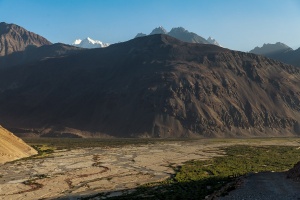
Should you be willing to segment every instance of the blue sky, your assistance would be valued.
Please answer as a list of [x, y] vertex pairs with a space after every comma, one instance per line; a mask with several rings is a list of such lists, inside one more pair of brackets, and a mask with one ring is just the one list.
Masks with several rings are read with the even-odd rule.
[[221, 43], [225, 47], [236, 50], [248, 51], [256, 46], [260, 46], [264, 43], [274, 43], [280, 41], [294, 48], [300, 47], [300, 0], [0, 0], [0, 21], [17, 24], [31, 31], [39, 34], [45, 37], [52, 42], [72, 43], [75, 39], [88, 37], [110, 43], [129, 40], [135, 36], [138, 32], [150, 33], [152, 29], [159, 26], [163, 26], [168, 32], [173, 27], [183, 27], [190, 31], [198, 34], [205, 38], [211, 36]]

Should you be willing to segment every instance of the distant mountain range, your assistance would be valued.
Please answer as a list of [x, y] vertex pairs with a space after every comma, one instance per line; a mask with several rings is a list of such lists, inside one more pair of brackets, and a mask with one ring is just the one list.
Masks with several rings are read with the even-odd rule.
[[290, 51], [294, 50], [285, 44], [280, 42], [278, 42], [274, 44], [263, 44], [263, 46], [261, 47], [255, 47], [252, 51], [251, 49], [250, 53], [253, 53], [261, 55], [266, 55], [270, 54], [283, 53], [289, 51]]
[[289, 64], [299, 67], [300, 67], [300, 48], [299, 48], [296, 50], [294, 50], [290, 47], [283, 43], [278, 42], [274, 44], [265, 44], [261, 47], [256, 47], [252, 50], [249, 52], [252, 53], [260, 55], [263, 55], [270, 58]]
[[104, 43], [98, 40], [94, 40], [88, 37], [82, 40], [80, 39], [76, 39], [72, 44], [74, 46], [84, 48], [101, 48], [109, 46], [109, 44], [108, 43]]
[[[149, 35], [160, 34], [166, 34], [185, 42], [195, 43], [206, 44], [213, 44], [219, 46], [221, 46], [216, 40], [210, 37], [207, 40], [200, 36], [192, 32], [190, 32], [181, 27], [176, 28], [172, 28], [170, 32], [167, 32], [162, 26], [156, 27], [158, 28], [153, 29]], [[90, 39], [92, 38], [86, 37], [88, 38], [81, 40], [82, 39], [77, 39], [71, 44], [74, 46], [84, 48], [101, 48], [109, 46], [111, 44], [101, 42], [101, 41]], [[134, 37], [140, 37], [147, 36], [147, 35], [143, 33], [139, 33]]]
[[23, 28], [17, 25], [13, 24], [8, 24], [4, 22], [0, 22], [0, 56], [3, 56], [11, 54], [15, 52], [17, 52], [22, 51], [31, 46], [38, 47], [45, 45], [49, 45], [53, 44], [43, 37], [38, 35]]
[[[185, 42], [193, 43], [206, 44], [213, 44], [219, 46], [221, 46], [216, 40], [210, 37], [207, 40], [200, 36], [195, 33], [187, 31], [187, 30], [182, 27], [174, 28], [172, 28], [170, 32], [168, 32], [161, 26], [152, 30], [152, 32], [148, 35], [159, 34], [166, 34], [173, 37]], [[147, 35], [143, 33], [139, 33], [134, 37], [140, 37], [147, 36]]]

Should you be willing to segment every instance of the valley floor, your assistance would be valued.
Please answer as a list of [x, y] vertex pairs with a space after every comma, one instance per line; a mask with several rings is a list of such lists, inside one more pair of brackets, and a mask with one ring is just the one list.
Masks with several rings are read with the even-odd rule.
[[189, 160], [204, 160], [219, 156], [223, 156], [224, 152], [221, 148], [227, 146], [240, 144], [247, 145], [276, 145], [299, 146], [299, 139], [210, 139], [201, 139], [203, 140], [173, 141], [166, 141], [160, 140], [156, 142], [145, 144], [131, 144], [118, 146], [105, 146], [89, 148], [80, 148], [55, 150], [49, 157], [26, 159], [4, 164], [0, 166], [0, 199], [73, 199], [95, 195], [99, 193], [107, 192], [107, 196], [121, 195], [122, 191], [131, 192], [137, 187], [143, 184], [147, 183], [160, 181], [166, 179], [175, 173], [173, 168]]

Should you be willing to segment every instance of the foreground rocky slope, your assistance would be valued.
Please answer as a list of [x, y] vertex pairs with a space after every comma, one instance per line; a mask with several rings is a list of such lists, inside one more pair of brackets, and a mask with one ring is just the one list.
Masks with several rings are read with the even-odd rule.
[[45, 60], [38, 63], [1, 70], [0, 77], [0, 115], [1, 123], [15, 130], [24, 129], [42, 136], [60, 136], [85, 137], [107, 135], [122, 137], [191, 137], [195, 136], [216, 137], [269, 136], [296, 135], [300, 133], [299, 123], [300, 119], [300, 74], [297, 68], [265, 57], [247, 53], [233, 51], [212, 45], [185, 43], [166, 35], [152, 35], [113, 45], [104, 49], [98, 49], [86, 50], [75, 55]]
[[287, 177], [295, 180], [298, 181], [300, 180], [300, 161], [294, 165], [294, 167], [287, 172]]
[[0, 127], [0, 164], [10, 161], [11, 161], [36, 154], [37, 154], [36, 150], [35, 150], [22, 141], [22, 140], [14, 135], [10, 132], [5, 129], [1, 126]]
[[11, 53], [25, 50], [27, 47], [32, 46], [39, 47], [44, 45], [48, 45], [52, 44], [46, 39], [45, 38], [27, 30], [17, 25], [13, 24], [9, 24], [2, 22], [0, 24], [0, 56], [3, 56], [11, 54]]

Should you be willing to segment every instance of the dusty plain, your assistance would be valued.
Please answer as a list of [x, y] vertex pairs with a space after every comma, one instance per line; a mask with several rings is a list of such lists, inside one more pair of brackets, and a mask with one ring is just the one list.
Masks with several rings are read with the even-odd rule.
[[[56, 145], [56, 150], [47, 157], [23, 159], [0, 165], [0, 199], [21, 199], [25, 200], [42, 199], [75, 199], [83, 197], [90, 197], [103, 192], [102, 197], [96, 197], [100, 199], [123, 194], [122, 190], [127, 192], [134, 191], [137, 187], [147, 183], [160, 181], [166, 179], [176, 172], [172, 168], [180, 165], [189, 160], [201, 160], [210, 159], [217, 156], [223, 156], [224, 152], [220, 148], [231, 145], [259, 145], [257, 146], [272, 145], [300, 146], [300, 138], [273, 138], [265, 139], [261, 138], [259, 139], [208, 139], [186, 140], [156, 140], [137, 142], [129, 142], [126, 144], [120, 143], [120, 139], [115, 142], [107, 142], [94, 140], [90, 147], [87, 147], [85, 140], [73, 139], [68, 139], [69, 147], [63, 146], [57, 148], [62, 140], [52, 140], [54, 146]], [[46, 141], [37, 139], [33, 144], [42, 143]]]

